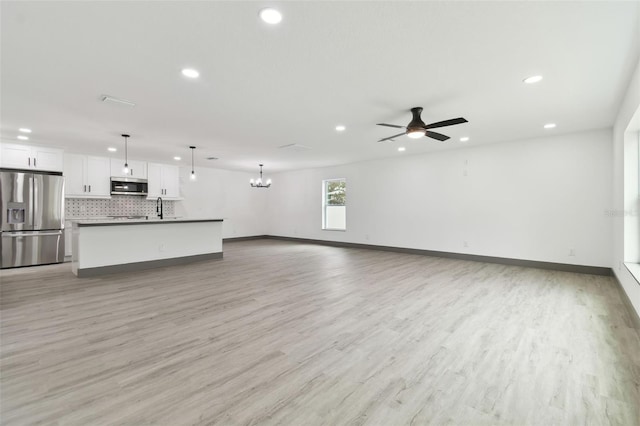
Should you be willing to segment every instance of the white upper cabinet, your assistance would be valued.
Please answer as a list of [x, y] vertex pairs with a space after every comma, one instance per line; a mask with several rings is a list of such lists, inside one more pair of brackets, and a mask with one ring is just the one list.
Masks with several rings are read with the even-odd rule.
[[32, 170], [53, 171], [63, 172], [63, 150], [54, 148], [18, 144], [2, 143], [0, 146], [0, 166], [7, 168]]
[[128, 160], [129, 174], [123, 174], [124, 164], [124, 159], [117, 159], [111, 158], [111, 177], [126, 177], [144, 179], [148, 179], [147, 172], [147, 163], [142, 161]]
[[66, 198], [110, 198], [110, 158], [89, 156], [74, 154], [65, 154], [64, 159], [65, 193]]
[[152, 163], [148, 163], [148, 198], [154, 198], [161, 197], [164, 199], [176, 199], [180, 197], [179, 184], [179, 166]]

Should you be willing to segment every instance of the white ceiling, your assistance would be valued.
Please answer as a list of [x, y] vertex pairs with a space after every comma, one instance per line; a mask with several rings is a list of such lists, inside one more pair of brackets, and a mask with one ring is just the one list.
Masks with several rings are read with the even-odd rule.
[[[121, 132], [131, 133], [129, 157], [170, 163], [174, 155], [182, 155], [185, 166], [190, 161], [189, 145], [196, 145], [196, 165], [256, 171], [258, 162], [265, 162], [265, 172], [336, 164], [465, 146], [458, 138], [469, 135], [471, 145], [528, 138], [611, 126], [629, 78], [640, 54], [639, 2], [254, 2], [56, 2], [1, 2], [1, 138], [6, 141], [16, 140], [18, 127], [32, 127], [31, 143], [60, 146], [71, 151], [107, 155], [107, 146], [119, 147], [118, 156], [123, 156]], [[400, 132], [374, 125], [379, 122], [407, 125], [413, 106], [424, 106], [423, 119], [426, 123], [462, 116], [470, 123], [439, 129], [453, 138], [445, 143], [429, 139], [412, 140], [405, 136], [384, 144], [376, 140]], [[265, 6], [276, 6], [285, 16], [280, 26], [269, 26], [258, 19], [258, 11]], [[135, 108], [101, 103], [102, 93], [134, 101]], [[199, 69], [201, 78], [191, 81], [180, 74], [183, 67]], [[524, 85], [522, 78], [541, 73], [545, 80], [535, 85]], [[301, 143], [310, 150], [281, 150], [278, 146]], [[558, 123], [555, 130], [543, 130], [546, 122]], [[333, 129], [340, 123], [348, 127], [342, 134]], [[203, 159], [209, 155], [221, 158], [213, 163]], [[405, 153], [396, 152], [400, 145], [408, 147]]]

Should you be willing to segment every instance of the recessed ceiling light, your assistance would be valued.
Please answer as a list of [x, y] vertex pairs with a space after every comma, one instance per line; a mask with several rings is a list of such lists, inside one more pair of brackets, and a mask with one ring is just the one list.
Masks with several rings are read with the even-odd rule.
[[524, 79], [523, 82], [527, 84], [531, 84], [539, 82], [544, 78], [540, 75], [536, 75]]
[[544, 127], [546, 129], [551, 129], [556, 127], [556, 124], [554, 123], [547, 123], [549, 124], [545, 124]]
[[184, 76], [191, 78], [195, 78], [199, 77], [199, 73], [197, 70], [188, 68], [186, 68], [181, 71]]
[[19, 131], [25, 133], [32, 133], [32, 130], [27, 128], [19, 128]]
[[182, 158], [178, 156], [174, 156], [173, 159], [177, 161], [180, 161], [181, 159]]
[[30, 139], [26, 136], [20, 135], [16, 137], [18, 138], [16, 139], [22, 140], [26, 140]]
[[335, 130], [339, 132], [341, 132], [347, 129], [346, 128], [344, 125], [339, 125], [335, 127]]
[[403, 152], [407, 149], [404, 147], [398, 147], [398, 151], [401, 152]]
[[259, 15], [261, 19], [265, 22], [269, 24], [279, 24], [282, 20], [282, 14], [278, 10], [271, 8], [265, 8], [260, 11]]
[[461, 142], [465, 142], [469, 141], [470, 138], [468, 137], [461, 137], [460, 140]]
[[112, 152], [116, 152], [117, 150], [117, 148], [113, 147], [108, 147], [108, 151]]

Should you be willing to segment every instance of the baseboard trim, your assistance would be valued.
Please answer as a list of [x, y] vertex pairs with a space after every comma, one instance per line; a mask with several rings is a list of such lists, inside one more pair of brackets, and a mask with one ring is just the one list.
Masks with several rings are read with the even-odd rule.
[[98, 267], [78, 269], [77, 274], [77, 278], [84, 278], [102, 276], [102, 275], [136, 271], [173, 266], [208, 260], [219, 259], [223, 258], [223, 251], [216, 253], [212, 253], [174, 258], [137, 262], [117, 265], [113, 265]]
[[613, 278], [617, 285], [623, 303], [629, 315], [633, 327], [640, 336], [640, 315], [635, 309], [629, 297], [617, 276], [613, 273]]
[[234, 237], [232, 237], [223, 239], [223, 243], [254, 240], [267, 238], [270, 236], [264, 235], [257, 235], [255, 236]]
[[473, 261], [536, 268], [550, 270], [606, 276], [612, 276], [612, 268], [557, 263], [497, 257], [458, 253], [397, 247], [333, 241], [311, 239], [279, 236], [267, 235], [263, 238], [276, 239], [286, 241], [291, 241], [340, 247], [376, 250], [428, 256]]

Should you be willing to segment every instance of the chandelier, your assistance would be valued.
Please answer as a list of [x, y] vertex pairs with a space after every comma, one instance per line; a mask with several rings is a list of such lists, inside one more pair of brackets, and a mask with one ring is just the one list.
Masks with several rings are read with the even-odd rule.
[[250, 182], [251, 187], [260, 188], [269, 188], [271, 185], [271, 179], [268, 179], [264, 185], [263, 182], [263, 174], [262, 167], [263, 169], [263, 164], [259, 164], [260, 170], [260, 176], [255, 182], [254, 179], [251, 179]]

